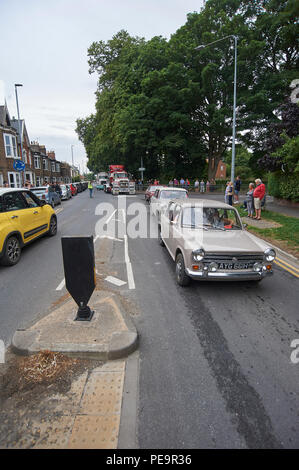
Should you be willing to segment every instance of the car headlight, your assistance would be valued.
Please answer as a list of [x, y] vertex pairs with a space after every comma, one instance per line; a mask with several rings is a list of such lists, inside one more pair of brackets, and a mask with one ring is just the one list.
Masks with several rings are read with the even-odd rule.
[[205, 251], [203, 249], [200, 249], [192, 251], [192, 256], [195, 261], [202, 261], [205, 255]]
[[264, 253], [266, 260], [266, 261], [270, 262], [274, 260], [276, 256], [276, 253], [274, 249], [270, 248], [269, 248], [267, 249], [266, 249]]

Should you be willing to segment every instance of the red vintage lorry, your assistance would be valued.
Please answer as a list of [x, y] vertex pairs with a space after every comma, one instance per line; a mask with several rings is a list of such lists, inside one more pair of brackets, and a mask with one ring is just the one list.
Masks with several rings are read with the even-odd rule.
[[128, 173], [124, 170], [124, 165], [109, 165], [109, 176], [111, 191], [112, 195], [117, 195], [122, 193], [125, 194], [135, 194], [135, 182], [130, 180]]

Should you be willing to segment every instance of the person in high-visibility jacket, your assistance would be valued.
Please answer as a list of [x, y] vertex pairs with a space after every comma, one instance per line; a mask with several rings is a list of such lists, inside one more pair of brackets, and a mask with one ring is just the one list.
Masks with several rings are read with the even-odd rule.
[[91, 181], [89, 181], [88, 186], [88, 187], [90, 194], [90, 198], [94, 197], [93, 196], [92, 193], [93, 195], [93, 185]]

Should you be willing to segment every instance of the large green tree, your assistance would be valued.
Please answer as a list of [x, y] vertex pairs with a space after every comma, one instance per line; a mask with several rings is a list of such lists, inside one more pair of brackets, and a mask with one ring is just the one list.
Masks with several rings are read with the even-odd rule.
[[77, 120], [77, 133], [85, 146], [89, 157], [89, 168], [93, 170], [104, 169], [108, 163], [125, 163], [131, 172], [137, 171], [142, 156], [149, 177], [198, 176], [208, 159], [208, 178], [214, 178], [218, 162], [231, 146], [234, 66], [234, 50], [232, 38], [227, 39], [197, 51], [196, 46], [234, 35], [238, 37], [237, 126], [237, 141], [252, 149], [254, 161], [261, 156], [262, 148], [261, 144], [270, 124], [278, 119], [276, 110], [298, 68], [298, 38], [297, 3], [293, 0], [254, 0], [250, 2], [239, 0], [208, 0], [202, 12], [188, 14], [186, 23], [168, 41], [160, 36], [147, 41], [142, 38], [131, 37], [126, 31], [121, 31], [108, 41], [93, 42], [88, 51], [89, 72], [99, 74], [95, 116]]

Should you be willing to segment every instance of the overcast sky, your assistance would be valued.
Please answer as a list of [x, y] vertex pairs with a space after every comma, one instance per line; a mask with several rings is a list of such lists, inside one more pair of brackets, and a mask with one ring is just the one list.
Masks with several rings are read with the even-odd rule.
[[82, 160], [86, 165], [86, 157], [84, 147], [78, 140], [75, 131], [77, 117], [85, 117], [94, 111], [97, 76], [88, 74], [87, 49], [93, 41], [108, 40], [121, 29], [127, 30], [130, 35], [144, 37], [148, 40], [154, 36], [159, 35], [167, 38], [186, 22], [187, 13], [200, 10], [203, 0], [0, 0], [0, 79], [2, 83], [0, 94], [0, 104], [4, 104], [4, 96], [7, 101], [10, 117], [17, 116], [14, 83], [24, 84], [18, 90], [20, 117], [25, 120], [30, 140], [37, 140], [49, 150], [55, 150], [57, 159], [71, 162], [71, 145], [73, 145], [74, 161], [82, 166]]

